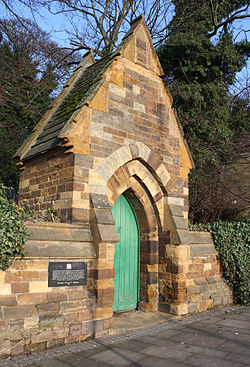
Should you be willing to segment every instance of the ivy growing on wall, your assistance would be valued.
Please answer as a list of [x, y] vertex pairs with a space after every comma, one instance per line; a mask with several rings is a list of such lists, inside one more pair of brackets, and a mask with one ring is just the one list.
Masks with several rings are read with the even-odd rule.
[[59, 221], [58, 214], [54, 208], [48, 208], [44, 215], [42, 216], [35, 212], [26, 204], [20, 207], [15, 202], [11, 202], [8, 194], [11, 190], [0, 183], [0, 269], [4, 270], [12, 264], [14, 258], [17, 256], [21, 257], [25, 255], [24, 247], [28, 237], [28, 232], [25, 226], [25, 221], [40, 222], [55, 222]]
[[24, 246], [28, 236], [28, 233], [24, 225], [27, 215], [25, 208], [19, 208], [15, 202], [9, 202], [6, 196], [6, 187], [0, 184], [0, 269], [4, 270], [11, 265], [14, 257], [17, 256], [24, 256]]
[[244, 304], [249, 304], [250, 300], [250, 292], [249, 288], [250, 278], [250, 234], [250, 221], [232, 222], [227, 222], [219, 221], [208, 224], [197, 224], [189, 226], [191, 230], [204, 230], [209, 231], [212, 235], [215, 246], [218, 253], [218, 260], [221, 266], [225, 280], [232, 289], [234, 297], [235, 303]]

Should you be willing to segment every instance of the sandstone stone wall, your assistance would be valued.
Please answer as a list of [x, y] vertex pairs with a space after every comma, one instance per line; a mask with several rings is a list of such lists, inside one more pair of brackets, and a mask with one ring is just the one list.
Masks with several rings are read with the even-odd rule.
[[[20, 181], [20, 202], [26, 201], [42, 214], [49, 208], [57, 209], [59, 220], [65, 224], [45, 224], [31, 228], [31, 236], [27, 244], [28, 257], [14, 262], [13, 266], [1, 276], [2, 292], [0, 316], [4, 331], [4, 348], [12, 353], [83, 339], [92, 334], [107, 332], [113, 315], [112, 309], [114, 294], [114, 243], [119, 242], [111, 211], [112, 206], [121, 194], [127, 195], [137, 214], [140, 230], [140, 296], [138, 308], [147, 311], [165, 311], [180, 315], [203, 310], [232, 301], [231, 294], [220, 275], [214, 246], [208, 234], [190, 233], [187, 226], [188, 204], [188, 173], [193, 166], [191, 158], [175, 113], [171, 106], [172, 100], [160, 77], [162, 70], [143, 22], [138, 28], [134, 36], [105, 72], [101, 85], [89, 101], [64, 127], [60, 133], [62, 147], [25, 161]], [[47, 268], [49, 259], [86, 259], [88, 266], [88, 286], [62, 289], [47, 289]], [[15, 309], [17, 313], [20, 307], [20, 326], [16, 327]], [[12, 339], [10, 331], [14, 328], [21, 331]]]
[[88, 169], [92, 166], [93, 158], [88, 156], [84, 156], [71, 153], [65, 154], [65, 149], [62, 148], [42, 155], [26, 162], [21, 172], [19, 190], [19, 200], [21, 205], [25, 202], [39, 214], [45, 217], [47, 209], [55, 209], [57, 217], [63, 222], [72, 222], [89, 223], [89, 196], [85, 189], [88, 181]]
[[190, 232], [183, 217], [181, 209], [177, 206], [169, 204], [166, 208], [166, 215], [165, 217], [168, 230], [166, 239], [161, 246], [159, 262], [159, 310], [182, 314], [205, 311], [211, 307], [233, 303], [232, 292], [223, 279], [217, 259], [217, 253], [210, 234], [206, 232]]
[[[89, 193], [107, 194], [107, 181], [117, 168], [115, 160], [109, 159], [106, 165], [105, 160], [124, 147], [139, 143], [144, 144], [145, 155], [150, 154], [145, 159], [152, 171], [166, 171], [170, 179], [163, 180], [162, 184], [168, 196], [172, 198], [182, 206], [186, 218], [188, 210], [188, 175], [191, 165], [182, 133], [177, 121], [174, 111], [171, 107], [172, 101], [160, 77], [161, 69], [156, 57], [152, 49], [145, 30], [139, 29], [134, 44], [132, 39], [121, 55], [116, 58], [103, 76], [103, 83], [88, 105], [83, 107], [72, 123], [63, 130], [59, 136], [65, 140], [64, 147], [51, 153], [42, 154], [37, 158], [32, 158], [24, 163], [24, 169], [21, 175], [20, 186], [20, 198], [21, 202], [25, 199], [29, 204], [33, 205], [36, 211], [44, 212], [47, 208], [52, 207], [58, 210], [59, 216], [63, 222], [89, 222]], [[124, 163], [134, 159], [133, 154], [126, 153]]]
[[189, 257], [187, 275], [187, 292], [188, 312], [201, 312], [215, 306], [226, 305], [233, 303], [233, 299], [232, 292], [226, 284], [221, 274], [220, 267], [217, 258], [217, 254], [210, 234], [206, 232], [192, 232], [192, 239], [188, 247]]
[[30, 161], [26, 162], [20, 176], [19, 193], [19, 200], [21, 205], [25, 202], [39, 214], [44, 215], [46, 214], [46, 210], [53, 208], [58, 211], [58, 215], [64, 223], [72, 219], [72, 192], [74, 184], [74, 155], [65, 155], [63, 149], [61, 150], [57, 150], [46, 155], [42, 155]]
[[[25, 352], [36, 351], [66, 343], [70, 343], [86, 339], [86, 338], [105, 334], [111, 326], [113, 295], [113, 279], [114, 275], [113, 262], [107, 260], [109, 248], [113, 251], [114, 244], [100, 244], [106, 259], [102, 261], [102, 255], [97, 260], [97, 252], [92, 240], [92, 236], [88, 228], [78, 225], [69, 225], [57, 223], [40, 223], [35, 224], [27, 223], [27, 227], [31, 234], [26, 246], [27, 256], [23, 259], [16, 259], [11, 267], [4, 271], [0, 271], [0, 358]], [[54, 261], [58, 262], [73, 261], [83, 261], [87, 263], [87, 286], [48, 287], [48, 263]]]

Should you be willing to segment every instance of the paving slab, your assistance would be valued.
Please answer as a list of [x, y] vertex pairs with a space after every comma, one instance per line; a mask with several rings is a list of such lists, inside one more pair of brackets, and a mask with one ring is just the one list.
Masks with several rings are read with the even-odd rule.
[[124, 367], [129, 366], [133, 363], [138, 361], [144, 357], [141, 353], [131, 351], [122, 349], [121, 348], [111, 347], [111, 348], [107, 350], [100, 353], [94, 354], [94, 355], [89, 358], [91, 358], [96, 361], [107, 363], [107, 365]]
[[218, 322], [218, 325], [221, 325], [237, 329], [237, 328], [241, 329], [245, 329], [249, 330], [250, 328], [250, 322], [245, 319], [243, 320], [234, 319], [233, 320], [232, 315], [230, 319], [225, 319], [221, 321]]
[[235, 362], [221, 358], [218, 358], [212, 355], [210, 357], [204, 358], [204, 354], [196, 354], [191, 357], [184, 362], [187, 363], [187, 364], [200, 367], [244, 367], [247, 365], [237, 362]]
[[141, 340], [135, 339], [114, 344], [113, 347], [121, 348], [124, 349], [132, 351], [139, 351], [146, 348], [146, 347], [151, 345], [152, 344], [151, 339], [153, 339], [152, 337], [150, 340], [146, 339], [151, 337], [142, 337], [142, 339]]
[[216, 348], [220, 345], [224, 343], [225, 343], [226, 339], [220, 336], [219, 334], [215, 335], [206, 335], [206, 331], [204, 329], [204, 334], [201, 334], [197, 332], [189, 332], [191, 333], [186, 332], [181, 335], [174, 336], [172, 337], [172, 341], [173, 341], [190, 345], [203, 346], [211, 348]]
[[248, 355], [249, 357], [249, 362], [250, 360], [250, 346], [249, 339], [247, 343], [247, 340], [245, 343], [232, 341], [227, 341], [223, 344], [220, 346], [220, 350], [224, 351], [233, 352], [240, 354]]
[[27, 355], [16, 356], [0, 361], [0, 367], [115, 367], [125, 367], [129, 366], [142, 367], [186, 367], [190, 366], [209, 367], [242, 367], [250, 366], [250, 333], [249, 326], [250, 318], [249, 307], [240, 307], [232, 306], [176, 319], [169, 318], [167, 321], [152, 325], [119, 335], [114, 335], [94, 340], [77, 343]]
[[243, 354], [241, 354], [235, 353], [234, 352], [227, 355], [226, 359], [236, 362], [250, 363], [250, 359], [249, 355]]
[[241, 330], [236, 329], [226, 330], [222, 329], [218, 331], [218, 334], [227, 341], [233, 341], [236, 343], [242, 343], [246, 345], [249, 345], [249, 339], [248, 341], [249, 331], [246, 333], [241, 332]]
[[179, 361], [172, 359], [169, 358], [165, 359], [153, 357], [151, 357], [148, 356], [141, 360], [140, 360], [136, 363], [131, 365], [131, 366], [140, 367], [187, 367], [187, 365]]
[[[224, 357], [228, 356], [228, 352], [217, 350], [206, 347], [197, 346], [193, 345], [189, 345], [184, 343], [176, 343], [168, 340], [167, 342], [167, 346], [172, 349], [189, 352], [193, 353], [202, 354], [204, 357], [205, 358], [206, 356], [209, 357], [212, 355], [216, 357], [222, 358], [226, 358]], [[164, 339], [163, 342], [165, 342], [165, 346], [166, 345], [166, 341]], [[164, 345], [163, 343], [161, 344]]]
[[[160, 340], [164, 339], [168, 339], [172, 337], [180, 334], [183, 332], [182, 327], [175, 327], [174, 329], [170, 329], [154, 333], [149, 335], [143, 336], [141, 338], [143, 338], [143, 340], [148, 340], [150, 341], [152, 337], [156, 339], [160, 339]], [[139, 340], [140, 340], [140, 337], [138, 337], [136, 338]]]
[[[61, 364], [63, 360], [64, 363], [67, 363], [68, 366], [75, 367], [85, 366], [92, 367], [110, 367], [110, 365], [89, 358], [85, 355], [82, 353], [74, 353], [60, 358]], [[50, 365], [47, 365], [47, 367], [50, 367]], [[63, 367], [63, 363], [62, 366]]]
[[[135, 340], [138, 340], [142, 342], [147, 341], [148, 345], [157, 346], [162, 346], [164, 347], [169, 344], [169, 340], [167, 338], [163, 338], [165, 337], [159, 335], [159, 333], [158, 332], [157, 337], [152, 335], [153, 336], [147, 336], [138, 338]], [[173, 343], [176, 344], [178, 343]]]
[[63, 361], [57, 360], [59, 359], [51, 358], [53, 359], [48, 359], [35, 362], [35, 366], [36, 365], [40, 367], [72, 367], [69, 364]]
[[143, 350], [141, 350], [141, 353], [151, 356], [153, 356], [166, 359], [171, 358], [177, 359], [178, 360], [183, 361], [188, 358], [192, 356], [192, 353], [186, 351], [174, 349], [169, 348], [167, 345], [163, 346], [159, 346], [153, 345], [149, 347], [148, 347]]

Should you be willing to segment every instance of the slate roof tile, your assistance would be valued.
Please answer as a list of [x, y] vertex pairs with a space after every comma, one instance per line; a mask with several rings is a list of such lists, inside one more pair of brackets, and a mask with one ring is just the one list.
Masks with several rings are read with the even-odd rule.
[[[35, 128], [31, 136], [37, 135], [35, 142], [27, 148], [24, 148], [24, 153], [20, 160], [24, 161], [49, 150], [61, 146], [64, 140], [58, 137], [62, 129], [78, 110], [80, 111], [81, 107], [88, 103], [102, 82], [103, 75], [115, 58], [115, 57], [119, 55], [124, 46], [128, 41], [144, 16], [140, 16], [132, 23], [131, 27], [116, 50], [97, 61], [83, 70], [71, 89], [69, 83], [69, 92], [63, 97], [61, 101], [57, 102], [58, 104], [54, 112], [42, 127], [38, 128], [38, 135]], [[21, 156], [20, 151], [22, 152], [22, 146], [15, 155], [15, 158]], [[78, 67], [75, 72], [80, 69]]]

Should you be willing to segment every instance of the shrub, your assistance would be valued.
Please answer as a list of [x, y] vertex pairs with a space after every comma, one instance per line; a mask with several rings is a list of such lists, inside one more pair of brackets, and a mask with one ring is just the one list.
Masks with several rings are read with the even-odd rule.
[[249, 304], [250, 298], [249, 286], [250, 274], [250, 251], [249, 236], [249, 221], [233, 222], [227, 222], [219, 221], [214, 223], [204, 224], [197, 224], [189, 226], [191, 230], [208, 230], [212, 235], [215, 246], [218, 253], [218, 260], [220, 263], [224, 277], [229, 286], [232, 288], [235, 302], [241, 304]]
[[26, 220], [27, 216], [26, 210], [23, 208], [18, 208], [17, 204], [13, 202], [9, 202], [6, 196], [6, 188], [2, 185], [0, 185], [0, 251], [0, 269], [4, 270], [11, 265], [14, 257], [17, 256], [24, 256], [24, 246], [28, 236], [28, 233], [24, 225], [24, 221]]

